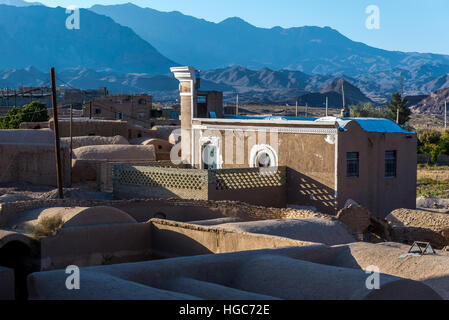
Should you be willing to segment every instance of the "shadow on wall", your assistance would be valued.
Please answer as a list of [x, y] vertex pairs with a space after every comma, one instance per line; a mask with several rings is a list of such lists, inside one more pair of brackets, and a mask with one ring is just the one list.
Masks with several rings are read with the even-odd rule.
[[130, 165], [121, 164], [114, 166], [114, 195], [120, 199], [130, 199], [138, 197], [149, 198], [162, 198], [167, 199], [171, 198], [182, 199], [225, 201], [239, 201], [254, 205], [278, 208], [286, 208], [286, 198], [285, 167], [272, 175], [264, 175], [256, 168], [235, 169], [229, 170], [208, 170], [153, 167], [138, 167]]
[[11, 241], [0, 248], [0, 265], [14, 270], [15, 280], [15, 296], [16, 300], [26, 300], [28, 296], [27, 287], [27, 276], [32, 273], [39, 271], [39, 266], [33, 263], [32, 254], [32, 249], [24, 243], [19, 241]]
[[335, 215], [337, 213], [337, 209], [335, 206], [335, 190], [301, 173], [290, 168], [287, 168], [287, 200], [288, 204], [294, 204], [302, 206], [312, 206], [317, 208], [318, 212]]
[[151, 233], [152, 253], [152, 259], [163, 259], [175, 257], [190, 256], [213, 254], [215, 253], [201, 243], [188, 236], [183, 234], [178, 231], [166, 230], [158, 230], [157, 226], [153, 225]]

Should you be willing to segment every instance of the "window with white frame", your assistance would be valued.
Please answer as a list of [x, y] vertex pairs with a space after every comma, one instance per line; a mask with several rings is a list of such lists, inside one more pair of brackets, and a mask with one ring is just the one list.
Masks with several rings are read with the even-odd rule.
[[221, 140], [217, 137], [203, 137], [200, 141], [200, 159], [201, 169], [212, 170], [217, 169], [221, 169], [222, 164], [220, 152], [221, 148]]
[[250, 167], [257, 168], [265, 168], [278, 167], [278, 157], [276, 152], [271, 146], [267, 145], [256, 145], [251, 149], [250, 160]]

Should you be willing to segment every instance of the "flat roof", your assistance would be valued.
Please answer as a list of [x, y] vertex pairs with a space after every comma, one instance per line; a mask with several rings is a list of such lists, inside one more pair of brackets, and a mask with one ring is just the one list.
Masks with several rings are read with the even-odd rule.
[[[397, 124], [391, 120], [382, 118], [350, 118], [328, 117], [319, 118], [315, 117], [300, 117], [278, 116], [255, 116], [233, 115], [225, 115], [223, 119], [212, 119], [215, 120], [226, 122], [230, 120], [242, 120], [247, 123], [251, 123], [259, 121], [269, 121], [277, 124], [281, 123], [302, 124], [328, 125], [333, 124], [338, 125], [338, 128], [345, 129], [347, 125], [353, 121], [358, 123], [364, 131], [368, 132], [391, 133], [403, 133], [408, 134], [412, 133], [402, 128]], [[203, 120], [202, 118], [197, 120]]]

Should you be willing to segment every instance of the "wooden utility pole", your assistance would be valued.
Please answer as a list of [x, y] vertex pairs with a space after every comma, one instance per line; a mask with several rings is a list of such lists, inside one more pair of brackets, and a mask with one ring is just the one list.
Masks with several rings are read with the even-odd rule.
[[397, 108], [397, 116], [396, 123], [399, 124], [399, 119], [400, 115], [399, 108]]
[[326, 117], [328, 117], [328, 98], [326, 95]]
[[55, 148], [56, 162], [56, 168], [59, 199], [63, 199], [64, 198], [62, 182], [61, 160], [60, 149], [59, 128], [58, 117], [57, 104], [56, 89], [55, 74], [55, 70], [53, 66], [51, 69], [51, 78], [52, 100], [53, 113], [54, 133]]
[[237, 93], [236, 102], [236, 115], [239, 115], [239, 96]]
[[445, 101], [444, 113], [444, 117], [445, 129], [447, 129], [447, 101]]
[[298, 116], [298, 102], [296, 99], [296, 114], [295, 112], [297, 118]]
[[73, 133], [72, 129], [73, 117], [73, 106], [71, 103], [70, 108], [70, 150], [71, 160], [72, 158], [73, 142]]
[[342, 79], [342, 98], [343, 108], [341, 112], [341, 116], [344, 117], [349, 117], [350, 115], [350, 111], [351, 110], [347, 109], [346, 104], [345, 94], [344, 87], [344, 79]]
[[92, 119], [92, 101], [90, 101], [89, 104], [89, 119]]

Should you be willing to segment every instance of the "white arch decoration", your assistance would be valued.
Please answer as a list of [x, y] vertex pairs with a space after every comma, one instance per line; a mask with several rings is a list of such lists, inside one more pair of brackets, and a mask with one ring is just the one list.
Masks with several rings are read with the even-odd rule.
[[269, 156], [271, 160], [271, 164], [270, 167], [278, 167], [279, 165], [277, 152], [271, 146], [264, 144], [260, 144], [262, 145], [254, 145], [251, 150], [250, 155], [250, 167], [254, 168], [259, 166], [258, 165], [257, 160], [260, 155], [264, 153], [265, 153]]

